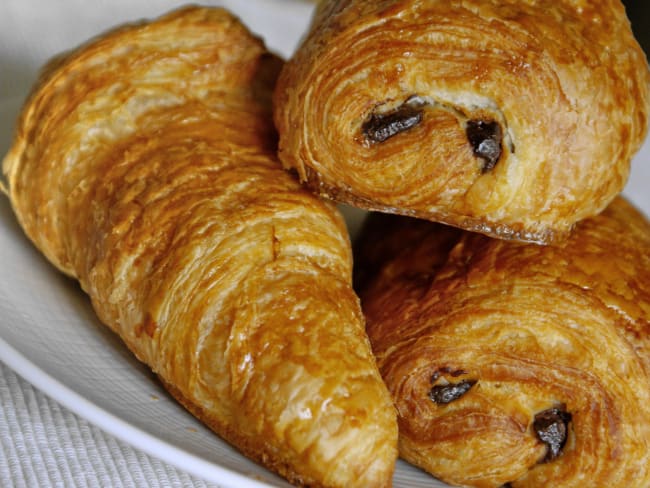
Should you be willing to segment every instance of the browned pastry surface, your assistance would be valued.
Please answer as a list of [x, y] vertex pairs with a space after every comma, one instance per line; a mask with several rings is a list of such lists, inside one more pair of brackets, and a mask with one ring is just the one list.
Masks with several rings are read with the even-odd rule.
[[650, 487], [650, 222], [620, 197], [597, 217], [580, 222], [564, 246], [542, 246], [497, 240], [434, 223], [375, 213], [367, 223], [355, 255], [362, 272], [357, 276], [367, 328], [382, 374], [396, 402], [400, 432], [400, 455], [451, 484], [480, 487], [555, 487]]
[[246, 454], [297, 484], [330, 487], [389, 486], [397, 453], [397, 428], [394, 409], [371, 352], [358, 299], [351, 287], [351, 247], [343, 219], [332, 205], [316, 198], [284, 171], [275, 157], [276, 137], [271, 118], [271, 91], [281, 64], [241, 23], [224, 10], [193, 7], [175, 11], [152, 22], [129, 25], [110, 32], [51, 62], [25, 105], [13, 145], [4, 162], [12, 206], [27, 235], [58, 268], [79, 280], [101, 320], [120, 336], [137, 357], [151, 367], [174, 396], [203, 421]]
[[280, 134], [280, 160], [293, 169], [319, 194], [364, 208], [416, 216], [507, 239], [546, 242], [561, 240], [574, 223], [599, 212], [620, 192], [629, 174], [629, 163], [647, 132], [650, 78], [646, 58], [633, 36], [620, 0], [585, 1], [563, 0], [412, 0], [404, 1], [327, 0], [320, 4], [310, 32], [281, 73], [274, 96], [276, 126]]

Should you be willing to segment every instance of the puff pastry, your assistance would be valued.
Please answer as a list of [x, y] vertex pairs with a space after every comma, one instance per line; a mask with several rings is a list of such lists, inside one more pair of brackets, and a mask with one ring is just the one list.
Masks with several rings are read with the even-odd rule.
[[277, 141], [271, 118], [271, 91], [281, 64], [237, 19], [222, 9], [187, 7], [152, 21], [120, 27], [51, 62], [22, 110], [15, 141], [4, 162], [12, 206], [28, 237], [60, 270], [80, 280], [100, 319], [119, 335], [138, 358], [150, 366], [174, 396], [200, 419], [247, 455], [297, 484], [333, 487], [389, 486], [397, 453], [397, 428], [394, 409], [371, 352], [358, 299], [351, 287], [351, 248], [343, 219], [331, 204], [320, 201], [283, 170], [275, 155]]
[[650, 487], [650, 222], [620, 197], [597, 217], [580, 222], [564, 246], [542, 246], [500, 240], [408, 217], [374, 214], [367, 224], [358, 246], [358, 283], [369, 336], [382, 373], [398, 409], [401, 456], [452, 485], [483, 487]]
[[544, 243], [562, 240], [574, 223], [602, 211], [622, 188], [629, 174], [629, 163], [647, 132], [650, 79], [646, 57], [634, 38], [621, 1], [414, 0], [398, 1], [331, 0], [320, 3], [308, 35], [281, 73], [274, 96], [276, 126], [280, 135], [280, 159], [321, 195], [364, 208], [421, 217], [498, 237]]

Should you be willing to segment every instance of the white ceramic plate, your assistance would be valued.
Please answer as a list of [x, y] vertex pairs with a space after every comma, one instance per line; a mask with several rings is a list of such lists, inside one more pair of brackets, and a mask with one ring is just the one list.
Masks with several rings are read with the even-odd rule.
[[[15, 220], [6, 198], [0, 198], [0, 358], [33, 384], [70, 409], [115, 436], [194, 475], [227, 487], [289, 486], [286, 482], [246, 459], [204, 427], [168, 396], [148, 369], [136, 361], [116, 337], [98, 322], [86, 297], [75, 282], [60, 275], [28, 242]], [[19, 106], [34, 80], [39, 66], [48, 58], [115, 24], [141, 17], [153, 17], [179, 5], [169, 0], [149, 1], [118, 0], [91, 2], [80, 0], [4, 0], [0, 5], [0, 156], [7, 151]], [[296, 0], [234, 0], [211, 3], [225, 5], [238, 14], [251, 29], [263, 37], [271, 48], [286, 57], [290, 55], [307, 26], [313, 5]], [[650, 215], [650, 144], [646, 144], [634, 162], [632, 177], [625, 194]], [[399, 462], [395, 477], [395, 487], [432, 487], [444, 485], [403, 462]]]

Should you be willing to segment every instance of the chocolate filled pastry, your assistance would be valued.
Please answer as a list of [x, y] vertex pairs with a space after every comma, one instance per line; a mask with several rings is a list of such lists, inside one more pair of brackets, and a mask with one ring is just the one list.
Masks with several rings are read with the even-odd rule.
[[502, 238], [545, 243], [562, 240], [576, 222], [600, 212], [619, 193], [628, 177], [630, 162], [644, 138], [648, 122], [650, 77], [646, 57], [634, 38], [623, 6], [619, 0], [592, 2], [563, 0], [555, 1], [416, 0], [400, 1], [325, 0], [320, 4], [308, 35], [283, 69], [274, 94], [275, 120], [280, 136], [280, 158], [286, 168], [295, 168], [301, 179], [320, 195], [363, 208], [419, 217]]
[[453, 485], [490, 488], [505, 487], [650, 487], [650, 223], [626, 201], [619, 197], [599, 216], [580, 222], [564, 246], [544, 246], [500, 240], [434, 223], [386, 214], [373, 214], [367, 222], [355, 255], [360, 268], [356, 277], [373, 349], [398, 411], [401, 457]]
[[27, 235], [57, 268], [80, 281], [100, 319], [121, 337], [134, 354], [157, 374], [172, 395], [202, 421], [248, 456], [299, 485], [334, 487], [389, 487], [397, 454], [397, 427], [394, 408], [371, 352], [358, 299], [351, 285], [351, 248], [343, 218], [331, 204], [317, 199], [285, 171], [275, 157], [277, 142], [271, 116], [271, 91], [281, 64], [238, 20], [222, 9], [187, 7], [154, 20], [117, 28], [50, 62], [22, 111], [14, 143], [4, 162], [12, 206]]

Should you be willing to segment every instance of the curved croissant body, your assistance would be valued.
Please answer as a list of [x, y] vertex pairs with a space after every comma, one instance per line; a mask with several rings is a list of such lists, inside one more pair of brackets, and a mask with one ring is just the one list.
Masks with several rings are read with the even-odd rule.
[[575, 222], [600, 212], [620, 192], [628, 176], [630, 161], [643, 140], [648, 122], [650, 77], [645, 55], [634, 38], [621, 1], [468, 1], [426, 0], [392, 1], [332, 0], [321, 3], [308, 36], [282, 71], [274, 94], [275, 120], [280, 136], [280, 159], [286, 167], [296, 168], [302, 179], [321, 195], [369, 209], [420, 217], [503, 238], [541, 242], [561, 241]]
[[650, 223], [623, 199], [617, 199], [598, 217], [581, 222], [563, 247], [532, 245], [496, 240], [433, 223], [383, 215], [365, 228], [359, 250], [359, 287], [369, 335], [382, 373], [398, 409], [401, 456], [453, 485], [497, 488], [509, 483], [513, 487], [650, 487]]
[[351, 287], [351, 252], [344, 221], [334, 208], [301, 189], [275, 159], [276, 140], [270, 117], [270, 93], [281, 63], [233, 17], [221, 9], [185, 8], [148, 23], [127, 26], [106, 34], [51, 63], [24, 108], [13, 147], [4, 162], [13, 207], [28, 236], [58, 268], [79, 280], [102, 321], [119, 334], [136, 356], [151, 367], [174, 396], [214, 430], [249, 456], [298, 484], [345, 487], [390, 485], [397, 449], [394, 410], [371, 353], [358, 301]]

